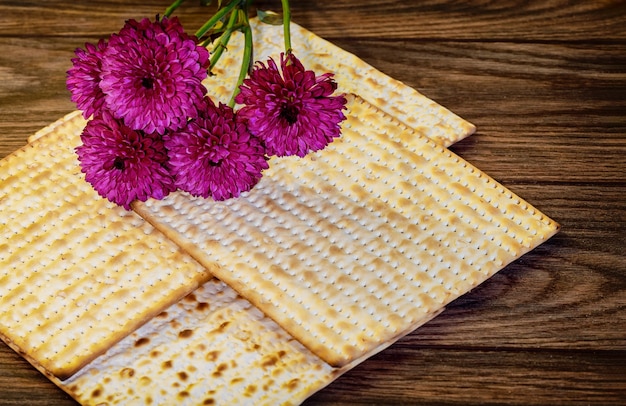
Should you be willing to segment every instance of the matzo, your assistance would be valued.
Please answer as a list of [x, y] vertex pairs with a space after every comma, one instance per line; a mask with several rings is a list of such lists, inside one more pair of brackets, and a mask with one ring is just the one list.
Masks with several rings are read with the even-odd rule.
[[391, 341], [415, 328], [419, 321], [485, 280], [512, 261], [544, 241], [557, 231], [558, 225], [492, 179], [443, 147], [358, 98], [352, 98], [341, 137], [324, 150], [306, 157], [273, 159], [270, 168], [257, 186], [240, 198], [222, 202], [194, 198], [184, 193], [175, 193], [163, 200], [135, 204], [135, 210], [183, 247], [216, 275], [261, 309], [312, 351], [331, 365], [341, 366], [370, 353], [385, 342]]
[[[291, 36], [294, 52], [307, 69], [313, 69], [316, 73], [333, 72], [340, 92], [357, 94], [377, 107], [412, 127], [419, 127], [422, 133], [442, 145], [448, 146], [472, 134], [475, 130], [475, 126], [420, 93], [416, 90], [386, 75], [352, 54], [323, 39], [295, 23], [291, 23]], [[209, 94], [226, 103], [230, 97], [236, 82], [243, 50], [243, 34], [235, 32], [231, 38], [228, 48], [213, 70], [215, 75], [208, 78], [205, 82]], [[283, 27], [261, 23], [256, 18], [251, 20], [254, 42], [254, 60], [266, 61], [271, 56], [278, 62], [280, 53], [284, 52]]]
[[0, 336], [15, 350], [50, 373], [62, 379], [69, 376], [166, 307], [178, 300], [211, 277], [207, 271], [137, 215], [114, 205], [96, 194], [82, 175], [74, 152], [84, 121], [74, 114], [45, 130], [47, 134], [0, 161]]
[[222, 282], [214, 280], [205, 284], [186, 298], [166, 310], [65, 382], [54, 382], [83, 404], [136, 405], [268, 405], [297, 404], [335, 379], [342, 371], [331, 367], [306, 349], [266, 316]]

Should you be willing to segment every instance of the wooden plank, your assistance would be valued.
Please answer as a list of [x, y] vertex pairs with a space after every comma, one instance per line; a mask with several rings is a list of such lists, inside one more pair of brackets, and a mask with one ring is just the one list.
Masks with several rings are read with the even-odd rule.
[[[620, 351], [597, 353], [593, 351], [572, 353], [566, 350], [531, 350], [467, 348], [425, 348], [401, 342], [376, 357], [376, 367], [366, 370], [357, 368], [332, 385], [332, 390], [322, 391], [310, 398], [306, 405], [326, 405], [385, 404], [394, 405], [423, 404], [430, 405], [453, 404], [549, 404], [553, 403], [621, 405], [626, 395], [626, 380], [623, 366], [626, 362], [626, 352]], [[372, 402], [372, 399], [379, 399], [381, 403]], [[380, 380], [380, 376], [390, 377]], [[379, 394], [384, 393], [384, 400]], [[465, 377], [459, 381], [458, 376]], [[410, 363], [405, 362], [408, 356]]]
[[[319, 35], [326, 37], [384, 38], [391, 39], [407, 38], [424, 40], [444, 40], [455, 38], [464, 40], [540, 42], [545, 41], [622, 41], [625, 33], [623, 16], [626, 12], [626, 4], [622, 1], [588, 2], [574, 2], [563, 0], [520, 2], [452, 2], [444, 0], [434, 0], [411, 2], [389, 0], [360, 2], [357, 8], [352, 0], [323, 0], [312, 2], [292, 2], [294, 21], [311, 28]], [[116, 0], [98, 1], [85, 1], [69, 5], [64, 1], [53, 1], [0, 5], [7, 8], [2, 17], [7, 19], [0, 28], [0, 34], [78, 36], [104, 35], [128, 18], [139, 18], [162, 13], [169, 2], [156, 0], [120, 2]], [[186, 5], [178, 11], [184, 21], [199, 21], [207, 10], [194, 1]], [[261, 0], [255, 2], [257, 9], [280, 11], [280, 0]]]

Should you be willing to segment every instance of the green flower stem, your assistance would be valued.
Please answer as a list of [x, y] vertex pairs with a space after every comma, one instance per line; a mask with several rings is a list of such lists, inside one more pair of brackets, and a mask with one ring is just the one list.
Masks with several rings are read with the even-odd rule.
[[210, 61], [210, 68], [216, 65], [216, 64], [222, 55], [227, 46], [233, 31], [235, 30], [239, 12], [232, 12], [224, 32], [221, 36], [219, 42], [215, 45]]
[[186, 0], [176, 0], [167, 8], [163, 15], [165, 17], [170, 17], [173, 12]]
[[252, 31], [249, 22], [248, 15], [248, 7], [252, 0], [247, 0], [243, 14], [244, 21], [242, 30], [244, 34], [244, 49], [241, 67], [238, 79], [234, 89], [230, 100], [228, 104], [233, 109], [235, 105], [235, 97], [239, 94], [241, 85], [248, 74], [252, 63], [253, 43]]
[[290, 26], [291, 14], [288, 0], [281, 0], [283, 16], [284, 41], [285, 47], [285, 52], [288, 54], [292, 52], [291, 40], [290, 33]]
[[196, 31], [195, 36], [199, 39], [201, 38], [210, 30], [225, 16], [233, 10], [234, 8], [240, 4], [240, 1], [236, 1], [234, 0], [216, 12], [201, 28]]
[[[211, 37], [206, 37], [200, 44], [201, 46], [206, 47], [210, 45], [215, 42], [215, 39]], [[234, 25], [231, 30], [231, 33], [243, 29], [244, 25], [244, 24], [239, 23], [241, 24]], [[213, 35], [220, 34], [220, 35], [226, 32], [226, 27], [222, 27], [224, 28], [213, 30], [212, 33]]]

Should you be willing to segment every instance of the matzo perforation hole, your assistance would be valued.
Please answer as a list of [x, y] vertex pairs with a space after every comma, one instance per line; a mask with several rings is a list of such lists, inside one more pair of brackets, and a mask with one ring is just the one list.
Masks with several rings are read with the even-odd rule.
[[489, 260], [489, 261], [494, 262], [498, 261], [497, 254], [498, 253], [491, 253]]
[[471, 207], [480, 217], [484, 217], [486, 213], [484, 209], [484, 208], [476, 206], [478, 205], [474, 203], [470, 205], [470, 209]]

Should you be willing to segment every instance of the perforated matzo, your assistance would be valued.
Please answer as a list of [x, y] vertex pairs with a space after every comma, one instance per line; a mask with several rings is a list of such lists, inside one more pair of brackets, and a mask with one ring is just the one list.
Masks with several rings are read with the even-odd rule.
[[58, 384], [83, 404], [132, 405], [266, 405], [271, 406], [297, 404], [332, 381], [341, 371], [332, 368], [310, 352], [257, 309], [222, 282], [214, 280], [202, 286], [186, 298], [166, 310], [67, 381]]
[[[319, 37], [293, 22], [291, 28], [292, 45], [296, 56], [301, 60], [306, 68], [314, 70], [318, 74], [333, 72], [340, 92], [357, 94], [377, 107], [412, 127], [419, 127], [422, 133], [443, 145], [448, 146], [473, 133], [476, 129], [473, 125], [410, 87], [386, 75], [352, 54]], [[243, 50], [243, 35], [237, 32], [233, 34], [226, 51], [213, 70], [215, 76], [209, 77], [206, 82], [209, 93], [225, 103], [229, 100], [236, 82]], [[278, 64], [280, 54], [284, 49], [282, 26], [277, 26], [260, 23], [256, 18], [251, 21], [254, 37], [254, 59], [265, 62], [271, 55]]]
[[274, 159], [261, 182], [242, 198], [221, 202], [193, 198], [183, 193], [176, 193], [162, 201], [151, 201], [135, 205], [138, 212], [194, 256], [217, 276], [238, 291], [319, 356], [333, 365], [340, 366], [365, 355], [383, 343], [407, 332], [415, 323], [486, 279], [513, 260], [547, 239], [559, 226], [477, 169], [421, 134], [412, 130], [357, 97], [351, 102], [341, 137], [324, 150], [301, 159], [287, 158]]
[[211, 277], [209, 273], [136, 214], [116, 206], [98, 196], [82, 176], [73, 148], [77, 144], [84, 121], [73, 116], [56, 124], [56, 130], [17, 151], [0, 162], [0, 336], [16, 350], [61, 379], [69, 376], [163, 309]]

